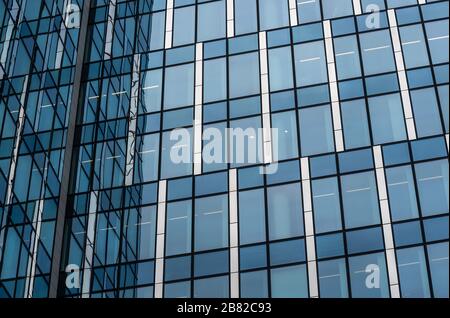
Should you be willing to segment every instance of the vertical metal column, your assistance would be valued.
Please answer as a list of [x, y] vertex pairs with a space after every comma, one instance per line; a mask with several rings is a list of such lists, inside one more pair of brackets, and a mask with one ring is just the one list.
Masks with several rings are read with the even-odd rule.
[[319, 298], [318, 281], [317, 266], [315, 246], [314, 225], [312, 207], [312, 198], [311, 183], [309, 169], [309, 158], [301, 158], [302, 193], [303, 202], [304, 222], [306, 241], [307, 264], [308, 272], [309, 292], [310, 298]]
[[296, 26], [298, 25], [298, 21], [297, 6], [297, 0], [289, 0], [289, 5], [290, 21], [290, 25], [291, 27]]
[[69, 122], [66, 135], [67, 139], [65, 148], [61, 183], [54, 239], [54, 244], [52, 258], [52, 267], [50, 277], [49, 298], [56, 298], [58, 295], [58, 289], [60, 277], [61, 263], [65, 223], [67, 207], [67, 198], [69, 189], [74, 143], [75, 132], [81, 86], [85, 48], [86, 44], [90, 4], [90, 0], [84, 0], [84, 3], [81, 15], [80, 29], [78, 43], [78, 48], [73, 87], [73, 92], [69, 112]]
[[333, 121], [334, 132], [335, 148], [338, 153], [344, 151], [344, 146], [342, 124], [339, 97], [337, 81], [333, 42], [330, 22], [331, 21], [327, 20], [323, 22], [323, 26], [325, 38], [326, 57], [327, 61], [329, 84], [329, 88], [331, 96], [332, 115]]
[[271, 113], [269, 85], [268, 64], [267, 36], [265, 31], [259, 33], [259, 46], [260, 68], [260, 74], [262, 102], [263, 137], [263, 155], [264, 163], [268, 164], [273, 162], [272, 145]]
[[196, 46], [195, 76], [195, 108], [194, 131], [194, 175], [200, 175], [202, 172], [202, 139], [203, 131], [202, 127], [203, 119], [202, 121], [203, 107], [203, 43], [197, 43]]
[[166, 7], [166, 18], [165, 39], [165, 49], [173, 48], [172, 47], [173, 27], [174, 10], [173, 7], [174, 4], [174, 0], [167, 0]]
[[362, 8], [360, 0], [353, 0], [353, 7], [354, 15], [361, 15], [362, 13]]
[[229, 224], [230, 246], [230, 294], [231, 298], [239, 298], [240, 294], [239, 289], [239, 240], [238, 209], [237, 174], [237, 169], [230, 169], [229, 172]]
[[386, 254], [387, 266], [389, 281], [391, 296], [393, 298], [400, 298], [399, 284], [398, 280], [397, 265], [394, 246], [392, 227], [390, 213], [389, 202], [387, 192], [387, 188], [381, 146], [374, 146], [373, 150], [376, 172], [376, 176], [378, 192], [379, 202], [381, 210], [381, 214]]
[[89, 206], [87, 228], [85, 246], [85, 251], [83, 267], [83, 279], [81, 289], [82, 294], [82, 298], [89, 298], [90, 294], [91, 281], [93, 262], [95, 239], [95, 235], [96, 221], [98, 202], [99, 197], [98, 191], [90, 191]]
[[227, 9], [227, 37], [229, 38], [234, 37], [235, 33], [234, 26], [234, 0], [226, 0]]
[[390, 29], [393, 45], [395, 57], [398, 78], [400, 83], [401, 97], [402, 99], [404, 115], [407, 129], [408, 139], [410, 140], [414, 140], [417, 138], [415, 125], [411, 102], [410, 97], [408, 84], [405, 70], [402, 50], [397, 23], [396, 19], [395, 10], [391, 9], [387, 11]]
[[164, 258], [165, 253], [164, 249], [165, 245], [165, 235], [166, 213], [166, 205], [167, 183], [166, 179], [159, 182], [158, 193], [157, 220], [156, 254], [155, 279], [154, 298], [162, 298], [163, 296]]

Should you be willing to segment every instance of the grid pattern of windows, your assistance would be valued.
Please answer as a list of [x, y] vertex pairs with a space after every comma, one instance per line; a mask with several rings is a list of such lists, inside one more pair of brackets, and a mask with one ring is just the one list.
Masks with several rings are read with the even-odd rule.
[[[0, 297], [209, 297], [376, 298], [399, 297], [448, 297], [449, 129], [448, 1], [382, 0], [89, 0], [67, 1], [13, 0], [0, 3]], [[201, 152], [210, 150], [201, 133], [211, 127], [225, 135], [226, 129], [277, 129], [278, 137], [250, 134], [243, 150], [227, 139], [223, 141], [219, 161], [195, 160]], [[235, 159], [253, 143], [259, 148], [256, 162], [244, 164]], [[174, 130], [182, 128], [190, 136], [181, 142], [170, 137]], [[173, 162], [173, 152], [187, 152], [188, 162]], [[274, 161], [279, 165], [275, 174], [261, 174]]]
[[[62, 175], [62, 164], [64, 160], [70, 109], [72, 102], [78, 50], [79, 29], [71, 27], [63, 21], [66, 12], [65, 1], [22, 0], [0, 1], [0, 170], [0, 297], [44, 297], [48, 295], [56, 221]], [[83, 8], [84, 0], [72, 1], [73, 8]]]

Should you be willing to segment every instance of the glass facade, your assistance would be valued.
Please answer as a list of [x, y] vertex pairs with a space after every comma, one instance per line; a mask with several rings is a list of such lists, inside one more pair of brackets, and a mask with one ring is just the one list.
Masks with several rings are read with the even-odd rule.
[[[0, 297], [148, 298], [449, 298], [449, 1], [426, 0], [0, 0]], [[229, 129], [248, 132], [243, 146], [234, 144]], [[212, 161], [204, 156], [211, 151], [210, 140], [224, 135]], [[245, 153], [253, 145], [258, 148], [254, 162]], [[183, 154], [186, 160], [174, 161], [174, 154]], [[274, 173], [267, 172], [275, 163], [278, 167]]]

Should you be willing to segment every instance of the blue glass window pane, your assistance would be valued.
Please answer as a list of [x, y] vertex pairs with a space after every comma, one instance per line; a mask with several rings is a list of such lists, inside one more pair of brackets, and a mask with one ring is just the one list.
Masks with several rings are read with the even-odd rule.
[[449, 220], [448, 216], [446, 217], [428, 219], [424, 220], [424, 224], [425, 236], [427, 242], [435, 241], [440, 240], [444, 240], [449, 238]]
[[[433, 19], [444, 18], [448, 18], [449, 4], [448, 2], [441, 2], [439, 3], [431, 4], [420, 6], [423, 16], [425, 21]], [[431, 0], [433, 1], [428, 1], [431, 2], [435, 2], [438, 0]]]
[[337, 234], [332, 234], [320, 236], [316, 236], [317, 253], [318, 259], [322, 258], [339, 256], [344, 255], [345, 251], [344, 250], [344, 241], [342, 233], [335, 233]]
[[[127, 228], [126, 232], [129, 237], [122, 240], [122, 248], [125, 253], [135, 253], [136, 260], [141, 260], [153, 258], [155, 257], [156, 225], [156, 206], [149, 206], [127, 210], [124, 217], [126, 221], [124, 226]], [[41, 241], [42, 244], [46, 243], [44, 237], [48, 240], [52, 239], [51, 235], [47, 234], [42, 236]], [[52, 223], [43, 223], [41, 230], [43, 234], [46, 234], [44, 230]], [[52, 246], [51, 242], [47, 242], [48, 250], [50, 251]], [[125, 245], [124, 241], [128, 241], [128, 245]]]
[[289, 13], [288, 2], [284, 0], [258, 0], [259, 6], [259, 11], [260, 31], [277, 28], [289, 25]]
[[208, 123], [213, 122], [226, 120], [227, 118], [227, 104], [226, 102], [223, 102], [219, 103], [204, 105], [203, 110], [203, 117], [204, 123]]
[[437, 100], [434, 88], [425, 88], [427, 89], [415, 90], [410, 91], [411, 97], [411, 101], [414, 113], [415, 121], [415, 125], [418, 137], [425, 137], [440, 134], [442, 134], [442, 127]]
[[300, 130], [301, 152], [304, 157], [318, 154], [331, 152], [334, 151], [334, 137], [332, 123], [331, 112], [329, 106], [319, 106], [317, 107], [305, 108], [299, 110]]
[[167, 214], [166, 237], [166, 256], [175, 255], [191, 252], [191, 235], [192, 213], [192, 204], [191, 200], [176, 202], [167, 204]]
[[193, 105], [194, 89], [194, 63], [179, 66], [171, 67], [165, 69], [165, 78], [164, 101], [164, 109], [171, 109], [186, 106]]
[[235, 0], [234, 4], [235, 8], [235, 31], [237, 35], [254, 32], [258, 31], [257, 30], [257, 7], [256, 0]]
[[380, 223], [379, 205], [376, 184], [374, 174], [373, 172], [366, 172], [357, 174], [347, 175], [341, 177], [341, 184], [346, 228], [352, 228], [377, 224]]
[[250, 164], [261, 163], [263, 145], [262, 147], [263, 138], [261, 134], [257, 134], [262, 125], [260, 116], [257, 116], [238, 120], [230, 121], [230, 127], [232, 131], [229, 138], [231, 144], [232, 141], [230, 158], [232, 167], [241, 166]]
[[238, 181], [239, 189], [243, 189], [261, 186], [264, 184], [264, 177], [260, 172], [260, 171], [259, 167], [252, 167], [248, 168], [238, 169]]
[[194, 118], [193, 107], [188, 107], [190, 108], [185, 108], [178, 110], [172, 111], [168, 111], [163, 113], [163, 129], [165, 130], [184, 127], [189, 126], [191, 126]]
[[159, 113], [155, 114], [139, 116], [138, 118], [137, 131], [138, 134], [150, 133], [151, 132], [156, 132], [160, 130], [160, 121], [161, 117]]
[[386, 177], [388, 189], [391, 215], [393, 221], [398, 221], [417, 218], [418, 216], [418, 210], [415, 187], [411, 166], [403, 166], [394, 168], [386, 169]]
[[430, 51], [433, 64], [445, 63], [449, 63], [449, 43], [448, 38], [449, 20], [448, 19], [444, 20], [425, 23], [425, 27]]
[[200, 42], [211, 40], [223, 37], [225, 36], [226, 28], [225, 3], [226, 1], [222, 0], [198, 5], [198, 14], [197, 37], [197, 41]]
[[297, 3], [298, 19], [300, 24], [313, 22], [321, 19], [321, 6], [319, 1], [302, 1]]
[[272, 111], [276, 111], [295, 108], [295, 95], [293, 91], [286, 91], [288, 92], [283, 92], [275, 93], [271, 94], [270, 101], [271, 99], [271, 109]]
[[394, 92], [399, 90], [397, 74], [391, 72], [391, 74], [375, 76], [370, 77], [366, 77], [365, 81], [366, 85], [367, 95], [375, 95], [385, 93]]
[[[298, 137], [296, 115], [295, 111], [291, 111], [289, 112], [277, 113], [272, 115], [272, 125], [273, 154], [275, 161], [289, 159], [298, 157], [298, 144], [297, 135]], [[277, 136], [273, 136], [275, 133]]]
[[264, 191], [260, 189], [242, 192], [239, 192], [239, 230], [240, 234], [239, 236], [241, 244], [249, 244], [264, 241], [265, 239], [265, 218]]
[[344, 134], [345, 144], [347, 149], [358, 148], [370, 145], [370, 136], [367, 116], [366, 105], [364, 100], [360, 99], [355, 101], [343, 102], [341, 105], [341, 110]]
[[[414, 7], [413, 7], [401, 9], [396, 10], [396, 16], [398, 25], [411, 24], [411, 23], [420, 22], [421, 20], [419, 8], [416, 6]], [[370, 0], [365, 0], [368, 1]]]
[[415, 165], [417, 187], [418, 187], [419, 198], [422, 214], [423, 216], [427, 216], [448, 213], [449, 211], [449, 168], [447, 160], [441, 160], [439, 161], [428, 162]]
[[298, 266], [285, 267], [273, 269], [271, 271], [271, 289], [273, 298], [308, 298], [308, 285], [307, 280], [306, 265], [296, 265]]
[[403, 54], [405, 62], [405, 67], [410, 68], [424, 66], [429, 64], [429, 62], [426, 44], [421, 25], [417, 24], [415, 25], [407, 26], [399, 28], [399, 32], [401, 39]]
[[298, 102], [298, 107], [303, 107], [312, 105], [317, 104], [321, 104], [326, 103], [330, 101], [329, 90], [328, 85], [321, 85], [319, 86], [310, 87], [297, 90]]
[[377, 227], [373, 228], [355, 231], [350, 231], [346, 233], [347, 245], [348, 253], [350, 254], [366, 252], [378, 250], [382, 250], [384, 247], [383, 235], [381, 227]]
[[230, 93], [230, 97], [232, 98], [251, 95], [254, 94], [258, 94], [260, 90], [259, 77], [259, 62], [258, 53], [248, 53], [250, 54], [245, 54], [234, 56], [229, 57], [229, 73]]
[[365, 33], [359, 34], [364, 71], [365, 75], [370, 75], [388, 72], [396, 70], [389, 30], [380, 30], [382, 31], [377, 31]]
[[267, 272], [265, 269], [264, 271], [248, 272], [240, 274], [240, 296], [243, 298], [268, 298], [268, 277]]
[[159, 161], [159, 134], [154, 134], [150, 135], [146, 135], [136, 139], [136, 159], [134, 169], [135, 167], [135, 173], [134, 177], [136, 182], [144, 182], [153, 181], [157, 180], [159, 169], [158, 165]]
[[190, 198], [192, 195], [192, 178], [185, 178], [181, 179], [176, 179], [168, 181], [168, 198], [169, 200], [173, 200], [185, 198]]
[[190, 281], [186, 281], [188, 282], [182, 282], [169, 284], [165, 284], [164, 287], [164, 298], [174, 299], [177, 298], [189, 298], [191, 294], [190, 292], [191, 286]]
[[192, 136], [192, 128], [181, 131], [179, 133], [173, 134], [174, 131], [163, 132], [162, 143], [161, 166], [161, 179], [166, 179], [190, 175], [192, 170]]
[[347, 275], [346, 265], [344, 259], [335, 259], [337, 260], [323, 261], [318, 263], [319, 285], [321, 298], [348, 298]]
[[290, 29], [288, 28], [267, 32], [267, 44], [269, 48], [279, 46], [285, 45], [289, 45], [291, 42]]
[[361, 67], [359, 54], [359, 50], [356, 35], [341, 37], [334, 39], [334, 46], [336, 61], [337, 73], [339, 80], [357, 77], [361, 77]]
[[369, 100], [369, 106], [373, 139], [374, 144], [381, 144], [399, 141], [406, 139], [406, 134], [402, 104], [399, 94], [392, 94], [371, 98]]
[[269, 64], [270, 91], [276, 91], [291, 88], [294, 86], [293, 81], [293, 76], [291, 50], [291, 46], [273, 49], [270, 49], [268, 54]]
[[[441, 110], [444, 122], [445, 132], [448, 133], [449, 131], [449, 116], [450, 118], [449, 111], [449, 85], [441, 85], [443, 86], [438, 86], [439, 101], [440, 101]], [[447, 75], [448, 73], [448, 68], [447, 70]], [[448, 74], [447, 77], [448, 79]]]
[[228, 246], [228, 195], [222, 195], [220, 196], [208, 197], [195, 200], [195, 235], [194, 242], [196, 251], [200, 251], [212, 249], [223, 248]]
[[412, 153], [414, 161], [420, 161], [430, 159], [438, 158], [447, 156], [446, 145], [443, 137], [435, 137], [437, 138], [422, 139], [411, 142]]
[[431, 68], [427, 67], [426, 68], [416, 69], [408, 71], [407, 70], [408, 84], [410, 89], [411, 89], [433, 85], [433, 76]]
[[384, 0], [361, 0], [361, 4], [363, 12], [373, 12], [374, 4], [378, 10], [382, 10], [386, 9]]
[[187, 46], [179, 48], [170, 49], [166, 51], [166, 55], [165, 57], [166, 61], [166, 65], [174, 65], [189, 62], [191, 62], [195, 60], [195, 46], [193, 45], [189, 45], [191, 46]]
[[335, 19], [331, 21], [332, 28], [332, 32], [334, 36], [338, 36], [348, 34], [355, 33], [356, 31], [355, 22], [353, 17], [351, 17], [347, 18]]
[[267, 266], [267, 250], [266, 245], [257, 245], [259, 246], [244, 247], [240, 248], [240, 269], [243, 270], [265, 267]]
[[208, 60], [204, 62], [204, 103], [211, 102], [226, 99], [227, 95], [227, 84], [226, 75], [227, 77], [226, 68], [226, 61], [224, 57], [220, 59]]
[[185, 257], [169, 258], [165, 260], [164, 277], [165, 281], [169, 281], [183, 279], [191, 277], [191, 256], [183, 256]]
[[291, 181], [295, 181], [300, 180], [300, 168], [298, 159], [293, 161], [283, 162], [278, 164], [277, 170], [275, 173], [266, 175], [266, 184], [271, 185]]
[[388, 145], [383, 147], [383, 153], [384, 161], [386, 166], [394, 165], [404, 163], [408, 163], [412, 160], [410, 158], [409, 147], [408, 143], [399, 143], [401, 144]]
[[193, 43], [195, 39], [195, 6], [190, 6], [186, 7], [180, 8], [174, 10], [174, 14], [173, 39], [173, 45], [176, 46]]
[[258, 50], [258, 37], [255, 33], [251, 35], [241, 36], [228, 39], [228, 55], [247, 52]]
[[294, 43], [298, 43], [307, 42], [323, 38], [323, 32], [322, 23], [318, 22], [318, 23], [309, 24], [296, 27], [292, 28], [293, 42]]
[[388, 8], [396, 8], [411, 5], [413, 5], [417, 3], [416, 0], [387, 0]]
[[325, 19], [331, 19], [340, 17], [345, 16], [352, 15], [353, 11], [352, 0], [322, 0], [322, 7], [324, 18]]
[[301, 188], [299, 183], [292, 184], [268, 188], [267, 193], [268, 208], [269, 228], [269, 240], [275, 240], [299, 236], [303, 235], [304, 232], [303, 227], [303, 214], [300, 196]]
[[339, 189], [337, 178], [333, 178], [321, 179], [312, 181], [312, 186], [314, 221], [316, 233], [321, 233], [330, 232], [342, 229], [341, 214], [340, 206]]
[[449, 80], [449, 66], [448, 64], [446, 65], [442, 65], [434, 66], [433, 68], [435, 76], [435, 80], [437, 84], [443, 84], [448, 82]]
[[228, 251], [218, 251], [220, 252], [204, 253], [198, 254], [194, 256], [194, 273], [195, 277], [212, 275], [221, 273], [225, 273], [229, 271], [229, 260]]
[[449, 298], [449, 245], [448, 241], [443, 243], [435, 244], [427, 246], [428, 255], [428, 259], [431, 275], [434, 297], [439, 298]]
[[195, 177], [195, 192], [196, 196], [206, 195], [215, 193], [219, 193], [228, 192], [228, 172], [223, 172], [219, 173], [209, 174]]
[[364, 149], [355, 151], [338, 153], [340, 173], [345, 173], [354, 171], [372, 169], [373, 167], [373, 154], [371, 149]]
[[230, 101], [229, 106], [229, 118], [236, 118], [259, 114], [261, 111], [261, 105], [260, 96], [255, 96], [257, 97], [253, 97], [235, 100]]
[[371, 13], [369, 14], [361, 15], [357, 15], [356, 17], [358, 30], [359, 32], [370, 31], [374, 29], [380, 29], [389, 27], [388, 17], [387, 16], [386, 12], [377, 12], [378, 16], [374, 17], [375, 15]]
[[330, 175], [333, 175], [337, 173], [336, 163], [336, 159], [335, 155], [325, 155], [327, 156], [313, 157], [310, 160], [310, 165], [311, 175], [313, 178]]
[[4, 279], [13, 278], [17, 276], [17, 269], [19, 257], [20, 249], [20, 241], [21, 239], [14, 229], [11, 231], [9, 231], [5, 244], [5, 252], [8, 256], [3, 259], [2, 269], [1, 274], [1, 278]]
[[292, 241], [287, 241], [275, 243], [270, 244], [270, 263], [272, 266], [281, 265], [306, 261], [305, 250], [305, 244], [304, 240], [294, 240]]
[[387, 277], [386, 262], [384, 253], [379, 253], [375, 254], [370, 254], [361, 256], [349, 257], [349, 267], [352, 297], [355, 298], [389, 298], [389, 287]]
[[[203, 173], [207, 173], [213, 171], [223, 170], [227, 168], [227, 160], [226, 160], [228, 153], [227, 142], [222, 142], [222, 136], [226, 136], [227, 123], [224, 122], [217, 123], [203, 126], [203, 147], [202, 152], [203, 168], [202, 166]], [[211, 190], [216, 191], [223, 192], [223, 184], [222, 186], [215, 182], [215, 189], [209, 189], [207, 184], [203, 183], [202, 192], [210, 192]]]
[[225, 56], [226, 54], [226, 46], [227, 44], [226, 40], [219, 40], [211, 42], [207, 42], [203, 44], [203, 50], [204, 50], [203, 54], [203, 58], [206, 59], [217, 57]]
[[194, 298], [229, 298], [229, 276], [221, 276], [217, 277], [195, 280], [194, 283]]
[[94, 265], [107, 265], [114, 264], [119, 254], [119, 246], [120, 242], [119, 238], [120, 226], [120, 218], [114, 211], [109, 213], [103, 213], [98, 215], [97, 220], [97, 224], [95, 241], [96, 243], [94, 252], [96, 257], [94, 257]]
[[394, 224], [393, 227], [395, 245], [399, 247], [404, 246], [418, 244], [423, 242], [422, 238], [420, 222], [416, 221], [412, 222]]
[[143, 74], [142, 79], [142, 91], [140, 108], [140, 112], [143, 113], [158, 111], [161, 109], [162, 85], [162, 69], [157, 70], [148, 71]]
[[323, 40], [296, 45], [294, 47], [295, 60], [296, 76], [296, 83], [297, 87], [307, 86], [327, 82], [328, 78], [324, 46]]
[[406, 249], [401, 249], [397, 250], [397, 261], [402, 298], [430, 298], [430, 293], [426, 261], [423, 246], [419, 247], [415, 247]]

